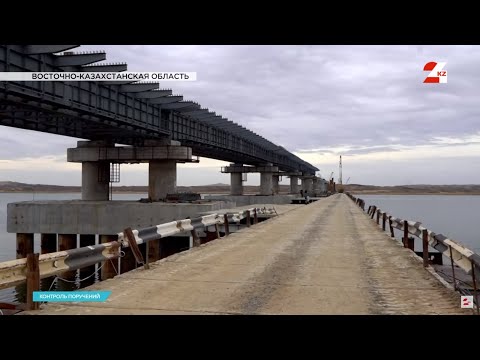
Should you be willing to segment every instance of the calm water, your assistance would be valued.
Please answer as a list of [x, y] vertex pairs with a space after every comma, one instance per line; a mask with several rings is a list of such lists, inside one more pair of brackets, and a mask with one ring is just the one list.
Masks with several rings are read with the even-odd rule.
[[[463, 244], [473, 251], [480, 253], [480, 233], [477, 227], [480, 220], [480, 196], [460, 195], [374, 195], [352, 194], [366, 201], [366, 211], [370, 205], [374, 205], [394, 216], [405, 220], [421, 222], [423, 226], [436, 233], [441, 233], [450, 238]], [[420, 251], [421, 249], [420, 241], [416, 241], [415, 250]], [[396, 236], [402, 237], [399, 232]]]

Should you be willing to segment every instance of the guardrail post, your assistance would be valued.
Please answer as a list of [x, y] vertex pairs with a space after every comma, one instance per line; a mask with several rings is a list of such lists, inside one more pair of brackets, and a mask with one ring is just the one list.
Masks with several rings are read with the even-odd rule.
[[415, 243], [415, 236], [414, 238], [413, 236], [408, 238], [408, 248], [413, 251], [414, 251], [415, 247], [414, 245]]
[[479, 315], [480, 314], [480, 310], [479, 306], [477, 288], [475, 272], [475, 266], [472, 260], [471, 262], [472, 276], [472, 280], [474, 291], [474, 295], [476, 306], [477, 311], [477, 315]]
[[193, 229], [192, 228], [191, 233], [193, 240], [193, 247], [197, 247], [201, 245], [201, 241], [196, 230], [197, 229]]
[[428, 231], [427, 229], [423, 229], [422, 232], [423, 251], [423, 265], [424, 267], [428, 267], [429, 258], [428, 251]]
[[254, 224], [258, 224], [258, 219], [257, 210], [255, 207], [254, 212]]
[[247, 227], [250, 227], [251, 225], [251, 221], [250, 212], [248, 209], [246, 212], [246, 221]]
[[148, 256], [147, 254], [148, 261], [149, 263], [154, 262], [155, 262], [160, 259], [160, 241], [159, 239], [157, 240], [153, 240], [148, 242], [147, 245], [147, 250]]
[[386, 229], [386, 219], [387, 217], [385, 212], [384, 211], [382, 218], [382, 230], [385, 231]]
[[406, 220], [404, 220], [403, 227], [404, 227], [404, 231], [403, 240], [404, 248], [408, 248], [408, 221]]
[[149, 269], [149, 265], [144, 261], [142, 254], [139, 248], [134, 235], [131, 228], [126, 228], [123, 232], [124, 235], [127, 239], [134, 256], [137, 263], [138, 264], [143, 264], [145, 270]]
[[393, 223], [391, 217], [393, 216], [390, 216], [388, 217], [389, 221], [390, 233], [392, 238], [394, 238], [394, 232]]
[[[116, 267], [113, 262], [114, 260], [105, 260], [101, 269], [101, 280], [105, 280], [113, 277], [118, 274], [117, 273], [118, 263], [118, 259], [115, 259], [116, 263]], [[119, 240], [117, 235], [99, 235], [99, 243], [106, 243]]]
[[224, 214], [224, 224], [225, 232], [225, 236], [228, 236], [230, 234], [229, 229], [228, 215], [226, 214]]
[[39, 302], [33, 302], [33, 291], [40, 291], [40, 282], [39, 259], [39, 253], [31, 253], [27, 255], [27, 271], [26, 275], [27, 287], [27, 310], [35, 310], [39, 309]]

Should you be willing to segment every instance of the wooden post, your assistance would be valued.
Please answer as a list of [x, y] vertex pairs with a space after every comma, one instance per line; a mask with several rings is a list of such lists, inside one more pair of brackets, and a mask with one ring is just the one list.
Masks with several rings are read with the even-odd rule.
[[391, 218], [391, 216], [387, 217], [389, 218], [389, 224], [391, 237], [394, 238], [394, 233], [393, 222]]
[[[102, 268], [101, 269], [101, 280], [105, 280], [111, 278], [113, 278], [116, 274], [117, 276], [118, 263], [118, 259], [113, 259], [115, 260], [106, 260], [103, 264]], [[102, 243], [106, 243], [119, 240], [118, 239], [118, 235], [100, 235], [99, 237], [99, 241], [102, 245]]]
[[160, 257], [160, 240], [154, 240], [147, 243], [148, 247], [148, 261], [149, 263], [158, 261]]
[[129, 247], [131, 248], [137, 264], [142, 264], [144, 265], [144, 269], [149, 269], [149, 266], [145, 262], [141, 252], [137, 243], [135, 237], [131, 228], [127, 228], [123, 230], [124, 237], [126, 237], [130, 246]]
[[228, 236], [230, 234], [229, 229], [228, 215], [226, 214], [224, 214], [224, 224], [225, 232], [225, 236]]
[[381, 212], [377, 211], [376, 219], [377, 225], [379, 225], [380, 213]]
[[221, 237], [220, 236], [218, 224], [215, 224], [215, 228], [216, 236], [217, 239]]
[[376, 206], [373, 206], [372, 209], [371, 215], [371, 219], [373, 219], [376, 211]]
[[258, 224], [258, 219], [257, 210], [255, 207], [254, 212], [254, 224]]
[[407, 220], [404, 220], [404, 224], [403, 225], [404, 229], [403, 242], [405, 248], [408, 248], [408, 224]]
[[415, 238], [413, 237], [408, 237], [408, 242], [407, 246], [410, 250], [414, 251]]
[[386, 229], [386, 219], [387, 217], [385, 212], [384, 211], [382, 218], [382, 230], [385, 231]]
[[246, 212], [246, 221], [247, 227], [250, 227], [251, 225], [250, 211], [248, 209]]
[[26, 258], [28, 254], [34, 253], [33, 252], [34, 246], [34, 234], [32, 233], [17, 233], [16, 236], [17, 247], [16, 250], [16, 255], [17, 259], [24, 258]]
[[473, 289], [474, 289], [473, 295], [475, 299], [477, 315], [480, 315], [480, 305], [478, 301], [477, 284], [475, 273], [476, 269], [475, 270], [475, 265], [472, 260], [471, 263], [471, 268]]
[[40, 291], [40, 282], [39, 259], [39, 254], [37, 253], [35, 254], [31, 253], [27, 255], [27, 272], [26, 276], [27, 282], [27, 310], [35, 310], [39, 309], [39, 302], [33, 302], [33, 291]]
[[422, 232], [423, 251], [423, 265], [424, 267], [428, 267], [429, 258], [428, 251], [428, 230], [426, 229], [425, 228]]
[[192, 229], [191, 232], [191, 234], [193, 238], [193, 247], [197, 247], [201, 245], [201, 240], [199, 236], [198, 235], [197, 231], [194, 229]]
[[370, 215], [370, 212], [372, 207], [371, 204], [368, 208], [367, 214]]

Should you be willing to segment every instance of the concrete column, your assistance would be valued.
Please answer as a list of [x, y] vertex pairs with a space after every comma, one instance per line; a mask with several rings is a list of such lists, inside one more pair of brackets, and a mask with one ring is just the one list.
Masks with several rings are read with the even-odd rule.
[[305, 190], [307, 187], [306, 183], [306, 179], [305, 178], [301, 178], [301, 190], [305, 191]]
[[260, 195], [272, 195], [273, 188], [273, 184], [272, 173], [268, 172], [264, 172], [260, 173]]
[[277, 175], [272, 175], [272, 185], [274, 195], [279, 193], [279, 176]]
[[22, 258], [26, 258], [28, 253], [33, 253], [34, 247], [34, 234], [32, 233], [17, 233], [16, 236], [17, 247], [16, 250], [16, 258], [18, 259]]
[[313, 180], [311, 179], [306, 179], [305, 183], [306, 185], [306, 189], [304, 190], [307, 190], [310, 195], [313, 193]]
[[230, 175], [231, 175], [231, 182], [230, 195], [243, 195], [243, 185], [242, 176], [243, 174], [241, 172], [235, 173], [232, 172]]
[[313, 184], [312, 179], [306, 178], [302, 178], [302, 189], [305, 193], [306, 190], [308, 195], [312, 195], [313, 191]]
[[314, 178], [312, 182], [312, 194], [315, 195], [320, 192], [319, 189], [319, 178]]
[[293, 194], [299, 194], [300, 190], [298, 183], [298, 176], [291, 176], [290, 179], [290, 193]]
[[157, 161], [149, 161], [149, 196], [150, 200], [155, 201], [160, 201], [166, 198], [167, 194], [176, 192], [176, 160], [161, 160]]
[[109, 199], [110, 162], [82, 162], [82, 200], [87, 200], [108, 201]]

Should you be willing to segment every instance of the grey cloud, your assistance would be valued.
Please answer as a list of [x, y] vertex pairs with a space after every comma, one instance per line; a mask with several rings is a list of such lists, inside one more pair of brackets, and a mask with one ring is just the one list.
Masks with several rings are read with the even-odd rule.
[[[392, 145], [399, 144], [410, 147], [430, 144], [435, 137], [464, 137], [480, 131], [480, 108], [477, 103], [480, 92], [480, 74], [475, 71], [480, 59], [480, 46], [383, 46], [376, 45], [358, 46], [202, 46], [198, 45], [184, 46], [82, 46], [81, 50], [107, 50], [107, 62], [128, 62], [128, 71], [197, 71], [197, 82], [160, 82], [160, 88], [171, 88], [187, 100], [192, 100], [244, 126], [291, 151], [322, 149], [317, 152], [328, 153], [328, 147], [349, 146], [351, 154], [379, 151], [393, 151]], [[5, 142], [0, 149], [0, 158], [6, 159], [30, 156], [66, 154], [66, 147], [75, 146], [75, 139], [0, 127], [0, 140]], [[448, 84], [423, 84], [423, 80], [428, 74], [422, 68], [428, 61], [447, 61]], [[360, 150], [372, 145], [378, 148]]]

